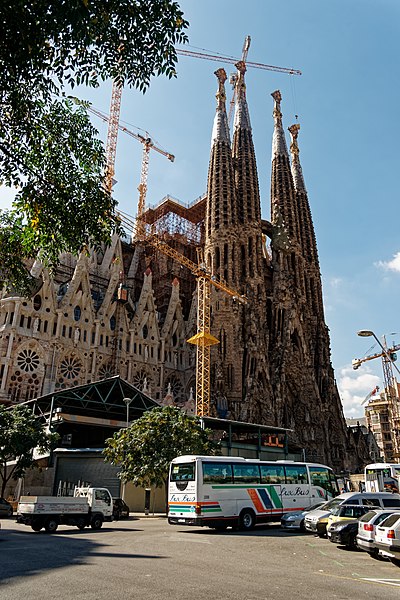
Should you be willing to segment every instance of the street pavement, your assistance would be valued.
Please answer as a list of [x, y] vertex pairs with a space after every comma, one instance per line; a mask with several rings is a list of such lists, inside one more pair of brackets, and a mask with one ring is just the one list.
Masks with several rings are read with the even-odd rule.
[[277, 524], [260, 526], [251, 532], [228, 531], [221, 533], [212, 530], [168, 525], [165, 518], [143, 517], [105, 524], [99, 531], [62, 526], [53, 534], [35, 533], [28, 527], [3, 518], [0, 533], [0, 600], [7, 600], [156, 600], [226, 600], [294, 599], [299, 600], [357, 600], [364, 598], [371, 600], [400, 600], [400, 569], [388, 562], [374, 561], [365, 552], [344, 550], [325, 539], [317, 538], [309, 534], [282, 531]]

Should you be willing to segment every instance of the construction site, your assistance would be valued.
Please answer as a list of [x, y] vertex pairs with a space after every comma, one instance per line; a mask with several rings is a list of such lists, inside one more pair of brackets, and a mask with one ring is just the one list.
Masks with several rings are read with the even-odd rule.
[[[274, 121], [271, 174], [270, 219], [261, 219], [259, 184], [245, 80], [249, 38], [236, 65], [233, 102], [227, 107], [225, 87], [227, 76], [223, 67], [216, 70], [217, 103], [214, 124], [210, 123], [211, 146], [206, 194], [185, 205], [169, 194], [152, 207], [146, 198], [149, 154], [156, 150], [173, 162], [174, 156], [157, 147], [151, 139], [127, 130], [118, 123], [122, 90], [114, 83], [110, 114], [100, 116], [108, 122], [106, 186], [112, 194], [117, 136], [120, 128], [144, 144], [137, 216], [118, 214], [127, 235], [114, 238], [110, 246], [75, 257], [65, 254], [54, 277], [43, 271], [43, 288], [31, 299], [3, 294], [0, 308], [1, 330], [0, 399], [11, 404], [118, 375], [157, 403], [175, 405], [192, 414], [288, 429], [293, 446], [307, 459], [325, 463], [340, 471], [355, 471], [368, 461], [367, 449], [355, 441], [346, 425], [331, 362], [329, 332], [325, 322], [318, 252], [309, 200], [300, 160], [299, 122], [289, 126], [290, 144], [288, 149], [281, 108], [282, 98], [278, 89], [272, 93], [271, 109]], [[295, 70], [261, 65], [293, 74]], [[231, 135], [229, 112], [235, 113]]]

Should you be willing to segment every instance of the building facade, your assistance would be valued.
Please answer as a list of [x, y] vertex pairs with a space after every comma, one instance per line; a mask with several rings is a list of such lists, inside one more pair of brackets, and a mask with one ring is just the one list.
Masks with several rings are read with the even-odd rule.
[[[331, 363], [329, 333], [325, 322], [318, 252], [309, 202], [299, 157], [299, 124], [289, 127], [291, 142], [288, 150], [283, 124], [280, 92], [274, 92], [270, 220], [262, 219], [257, 167], [246, 92], [244, 63], [238, 63], [235, 116], [232, 139], [226, 111], [225, 70], [217, 70], [217, 105], [212, 134], [207, 193], [186, 207], [168, 195], [159, 205], [146, 211], [145, 221], [160, 238], [196, 263], [198, 247], [208, 272], [249, 299], [245, 307], [215, 288], [211, 296], [211, 330], [220, 343], [211, 350], [211, 399], [214, 416], [292, 429], [291, 437], [306, 458], [326, 463], [339, 470], [356, 468], [368, 461], [367, 451], [361, 452], [346, 425]], [[31, 300], [4, 292], [0, 305], [0, 399], [5, 402], [19, 402], [71, 386], [89, 383], [118, 374], [160, 403], [174, 403], [192, 413], [195, 408], [195, 348], [185, 341], [196, 333], [196, 282], [190, 270], [154, 249], [139, 237], [132, 239], [115, 237], [110, 247], [75, 257], [64, 255], [53, 278], [43, 271], [43, 287]]]

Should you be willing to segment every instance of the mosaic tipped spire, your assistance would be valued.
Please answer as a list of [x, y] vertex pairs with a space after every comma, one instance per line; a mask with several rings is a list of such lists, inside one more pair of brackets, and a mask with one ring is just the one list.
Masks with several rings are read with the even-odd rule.
[[246, 64], [242, 61], [235, 64], [238, 70], [235, 87], [236, 93], [235, 115], [234, 122], [234, 129], [239, 128], [251, 130], [250, 120], [246, 96], [246, 87], [244, 77], [246, 70]]
[[227, 77], [225, 70], [221, 68], [214, 72], [218, 80], [218, 90], [216, 96], [217, 102], [217, 106], [212, 133], [211, 145], [213, 145], [215, 141], [224, 141], [230, 143], [230, 137], [228, 121], [226, 110], [226, 101], [225, 84]]

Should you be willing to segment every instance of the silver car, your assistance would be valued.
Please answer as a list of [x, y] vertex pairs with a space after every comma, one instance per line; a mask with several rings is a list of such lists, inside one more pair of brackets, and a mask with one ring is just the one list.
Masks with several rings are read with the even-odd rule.
[[309, 511], [314, 510], [318, 508], [323, 506], [326, 502], [322, 502], [314, 505], [303, 510], [290, 513], [286, 513], [282, 516], [281, 521], [281, 527], [286, 530], [295, 530], [306, 531], [304, 521], [305, 517]]

